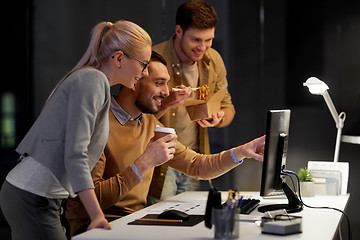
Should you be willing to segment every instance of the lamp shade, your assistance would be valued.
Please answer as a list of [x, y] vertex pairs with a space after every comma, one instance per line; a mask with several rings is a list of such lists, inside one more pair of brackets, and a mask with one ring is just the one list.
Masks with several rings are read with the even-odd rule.
[[307, 81], [302, 85], [308, 87], [309, 90], [311, 94], [318, 95], [322, 95], [330, 88], [324, 82], [315, 77], [311, 77], [307, 79]]

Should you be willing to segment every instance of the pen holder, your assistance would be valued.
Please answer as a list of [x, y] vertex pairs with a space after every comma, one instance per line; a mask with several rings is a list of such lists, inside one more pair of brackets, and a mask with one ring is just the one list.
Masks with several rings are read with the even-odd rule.
[[236, 214], [236, 208], [230, 208], [226, 206], [224, 207], [219, 209], [213, 208], [212, 211], [212, 220], [214, 227], [214, 238], [217, 239], [238, 239], [239, 235], [239, 222], [235, 222]]

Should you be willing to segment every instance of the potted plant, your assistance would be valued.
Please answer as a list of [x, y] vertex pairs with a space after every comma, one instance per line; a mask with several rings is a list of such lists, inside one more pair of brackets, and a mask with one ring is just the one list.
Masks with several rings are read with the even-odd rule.
[[312, 178], [311, 173], [307, 168], [301, 168], [299, 171], [298, 175], [300, 183], [300, 193], [302, 197], [313, 197], [315, 194], [314, 187], [314, 183]]

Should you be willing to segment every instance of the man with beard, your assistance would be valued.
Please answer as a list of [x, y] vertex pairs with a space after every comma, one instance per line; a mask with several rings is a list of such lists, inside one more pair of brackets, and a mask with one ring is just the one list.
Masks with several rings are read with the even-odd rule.
[[[159, 54], [153, 53], [148, 70], [150, 75], [141, 79], [133, 89], [122, 87], [116, 97], [112, 99], [109, 115], [110, 127], [108, 142], [99, 161], [91, 172], [95, 187], [95, 192], [98, 198], [100, 205], [109, 221], [115, 218], [121, 217], [144, 208], [153, 173], [154, 168], [166, 162], [170, 166], [191, 176], [201, 179], [212, 179], [225, 173], [240, 164], [244, 158], [252, 158], [262, 162], [265, 137], [258, 138], [248, 143], [217, 154], [207, 155], [199, 154], [185, 146], [176, 140], [176, 134], [170, 134], [156, 140], [153, 139], [155, 126], [161, 124], [153, 114], [157, 113], [164, 98], [169, 95], [167, 84], [170, 78], [166, 68], [164, 59]], [[70, 233], [74, 235], [86, 231], [90, 219], [80, 202], [77, 198], [68, 200], [66, 216], [70, 224]]]
[[[218, 20], [217, 15], [212, 5], [202, 0], [191, 0], [181, 5], [178, 9], [176, 15], [176, 21], [175, 34], [167, 41], [154, 46], [153, 49], [164, 57], [168, 63], [167, 67], [170, 75], [170, 80], [168, 86], [170, 90], [174, 87], [183, 88], [183, 91], [171, 91], [169, 96], [164, 100], [160, 110], [156, 116], [167, 127], [175, 128], [178, 136], [178, 141], [195, 151], [201, 153], [206, 154], [210, 154], [210, 149], [208, 133], [207, 127], [214, 127], [221, 128], [229, 125], [232, 121], [235, 114], [235, 110], [231, 100], [231, 97], [227, 89], [228, 85], [225, 65], [219, 53], [211, 47], [215, 34], [215, 30]], [[155, 170], [154, 175], [149, 194], [149, 203], [157, 202], [159, 199], [163, 200], [184, 191], [193, 191], [198, 189], [200, 183], [198, 180], [188, 177], [182, 173], [164, 165]], [[181, 106], [176, 107], [172, 104], [178, 100], [182, 100], [188, 97], [188, 87], [195, 88], [206, 84], [209, 88], [209, 93], [214, 93], [222, 89], [225, 91], [225, 95], [221, 102], [221, 109], [217, 114], [213, 114], [211, 121], [205, 119], [192, 122], [189, 117], [185, 107]], [[192, 97], [197, 96], [194, 93]]]

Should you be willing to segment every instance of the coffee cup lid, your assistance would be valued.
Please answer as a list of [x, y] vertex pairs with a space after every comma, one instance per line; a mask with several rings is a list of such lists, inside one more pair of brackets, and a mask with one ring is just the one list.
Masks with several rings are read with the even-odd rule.
[[171, 133], [175, 134], [176, 133], [174, 128], [161, 127], [158, 125], [156, 125], [156, 127], [154, 131], [157, 132]]

